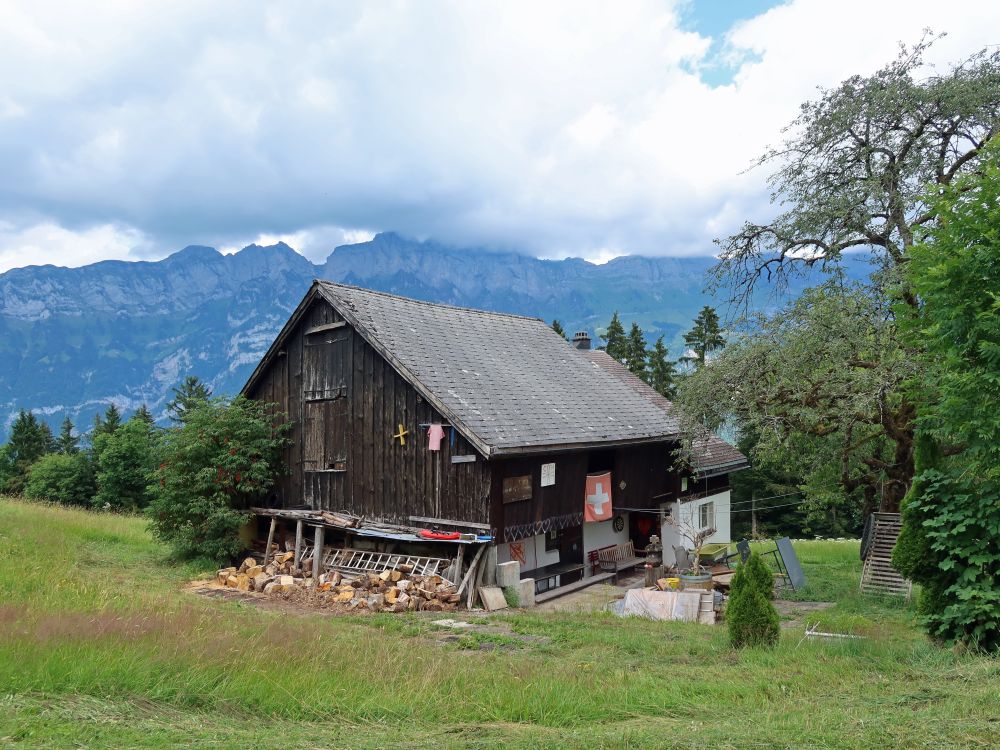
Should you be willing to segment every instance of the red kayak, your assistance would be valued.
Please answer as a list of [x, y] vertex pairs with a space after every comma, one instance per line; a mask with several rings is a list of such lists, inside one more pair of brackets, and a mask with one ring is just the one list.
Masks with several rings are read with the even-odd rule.
[[461, 534], [458, 532], [445, 532], [428, 530], [424, 529], [419, 531], [418, 534], [423, 538], [433, 540], [456, 540], [460, 538]]

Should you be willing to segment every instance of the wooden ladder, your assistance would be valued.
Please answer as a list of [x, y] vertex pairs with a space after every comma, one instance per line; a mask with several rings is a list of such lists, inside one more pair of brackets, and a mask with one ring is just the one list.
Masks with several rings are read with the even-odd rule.
[[[387, 569], [392, 569], [402, 564], [407, 564], [413, 567], [413, 573], [419, 575], [429, 575], [438, 573], [452, 562], [448, 559], [360, 550], [333, 548], [325, 548], [322, 563], [323, 570], [335, 569], [347, 572], [367, 572], [380, 573]], [[314, 547], [308, 547], [302, 556], [305, 558], [312, 557]]]
[[891, 564], [891, 556], [901, 529], [901, 517], [899, 513], [874, 513], [871, 545], [865, 558], [860, 587], [862, 592], [867, 593], [910, 597], [912, 590], [912, 582], [902, 577]]

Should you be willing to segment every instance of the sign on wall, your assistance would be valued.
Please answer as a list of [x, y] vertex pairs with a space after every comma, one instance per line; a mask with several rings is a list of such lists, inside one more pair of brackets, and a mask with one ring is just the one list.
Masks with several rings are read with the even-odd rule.
[[503, 503], [508, 503], [531, 499], [532, 495], [532, 483], [530, 475], [519, 476], [504, 478], [502, 484], [502, 499]]
[[584, 522], [600, 522], [612, 518], [612, 482], [611, 471], [597, 474], [588, 474], [586, 480], [586, 489], [584, 507]]
[[546, 463], [541, 465], [541, 481], [540, 483], [542, 487], [551, 486], [555, 485], [555, 473], [556, 463]]

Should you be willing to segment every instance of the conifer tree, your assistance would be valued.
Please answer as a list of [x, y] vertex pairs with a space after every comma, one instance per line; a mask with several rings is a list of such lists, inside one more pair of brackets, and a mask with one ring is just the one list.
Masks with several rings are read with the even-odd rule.
[[79, 453], [79, 436], [73, 435], [74, 425], [70, 418], [66, 416], [61, 425], [60, 433], [56, 441], [56, 449], [58, 453], [68, 455]]
[[172, 421], [179, 423], [184, 421], [185, 413], [194, 406], [208, 401], [212, 395], [211, 389], [197, 376], [189, 375], [181, 384], [173, 389], [174, 396], [166, 407]]
[[633, 321], [626, 342], [624, 363], [631, 373], [647, 381], [647, 362], [646, 341], [642, 331], [638, 324]]
[[39, 420], [32, 412], [22, 409], [12, 425], [9, 439], [0, 456], [0, 491], [19, 495], [23, 490], [31, 465], [44, 455], [55, 450], [55, 441], [51, 431], [47, 424]]
[[605, 333], [602, 337], [605, 341], [604, 350], [607, 354], [617, 361], [622, 362], [626, 359], [627, 353], [627, 339], [624, 328], [621, 322], [617, 311], [615, 311]]
[[699, 313], [694, 322], [691, 330], [684, 335], [685, 344], [694, 352], [694, 356], [684, 356], [681, 360], [693, 362], [699, 368], [704, 365], [707, 357], [710, 353], [725, 346], [726, 341], [723, 335], [718, 314], [711, 306], [706, 305]]
[[676, 393], [676, 374], [674, 363], [667, 359], [668, 351], [664, 343], [664, 337], [660, 335], [648, 355], [648, 382], [656, 391], [667, 398], [672, 399]]
[[552, 321], [551, 327], [554, 331], [565, 339], [567, 338], [564, 328], [561, 323], [557, 318]]
[[155, 426], [155, 419], [144, 402], [136, 411], [133, 415], [131, 419], [139, 420], [147, 424], [151, 428]]

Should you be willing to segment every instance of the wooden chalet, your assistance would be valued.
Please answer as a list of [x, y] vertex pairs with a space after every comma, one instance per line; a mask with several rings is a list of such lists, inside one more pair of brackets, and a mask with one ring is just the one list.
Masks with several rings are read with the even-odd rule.
[[[535, 577], [542, 589], [591, 575], [596, 550], [632, 540], [636, 549], [644, 548], [651, 533], [663, 533], [661, 512], [690, 502], [712, 506], [712, 522], [728, 540], [728, 491], [729, 474], [745, 466], [743, 455], [713, 435], [700, 442], [691, 472], [679, 473], [672, 468], [680, 430], [673, 405], [602, 352], [590, 350], [588, 335], [579, 333], [570, 344], [539, 319], [429, 303], [345, 285], [315, 281], [243, 388], [246, 396], [275, 403], [294, 423], [286, 458], [291, 473], [281, 478], [268, 502], [269, 508], [343, 511], [381, 523], [492, 534], [499, 560], [519, 559], [525, 577]], [[610, 486], [599, 489], [611, 500], [602, 520], [584, 522], [588, 476], [610, 474]], [[372, 534], [347, 540], [347, 546], [374, 546], [391, 553], [400, 543], [398, 536]], [[432, 429], [443, 436], [436, 451], [429, 435]]]

